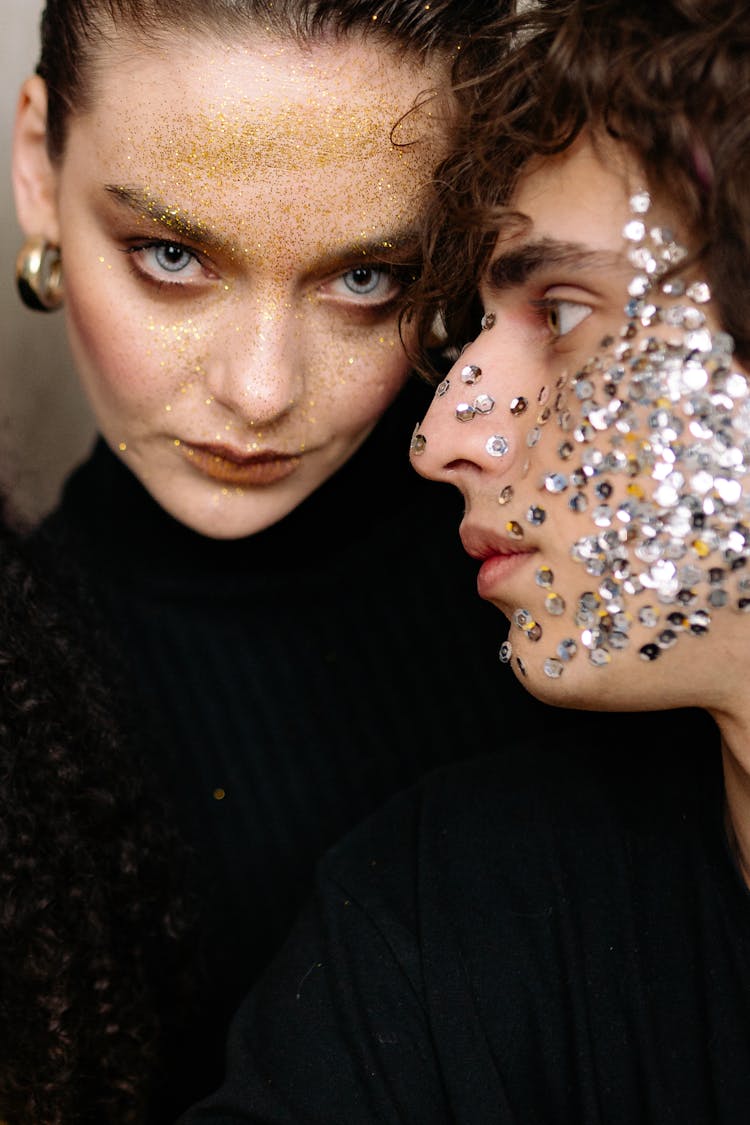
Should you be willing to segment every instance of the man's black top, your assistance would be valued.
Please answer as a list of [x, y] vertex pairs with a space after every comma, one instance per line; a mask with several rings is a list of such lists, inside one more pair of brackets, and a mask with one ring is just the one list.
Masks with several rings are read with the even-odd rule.
[[394, 801], [330, 853], [320, 868], [315, 898], [283, 952], [234, 1022], [226, 1087], [185, 1119], [187, 1125], [261, 1122], [282, 1125], [397, 1123], [413, 1125], [670, 1125], [750, 1121], [750, 898], [726, 842], [718, 741], [711, 723], [689, 713], [613, 721], [603, 715], [598, 737], [591, 726], [576, 749], [550, 743], [446, 769]]

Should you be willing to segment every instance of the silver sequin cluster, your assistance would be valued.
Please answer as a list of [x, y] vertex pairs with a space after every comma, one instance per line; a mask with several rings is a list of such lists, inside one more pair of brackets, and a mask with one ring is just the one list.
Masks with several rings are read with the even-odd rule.
[[[731, 603], [744, 612], [750, 610], [750, 577], [744, 573], [750, 549], [750, 502], [742, 487], [750, 462], [750, 390], [747, 379], [733, 364], [733, 340], [725, 333], [708, 329], [703, 308], [712, 296], [706, 282], [685, 283], [673, 271], [687, 255], [668, 228], [649, 226], [650, 197], [644, 190], [631, 197], [631, 216], [623, 231], [635, 274], [629, 285], [625, 324], [617, 337], [605, 338], [600, 351], [571, 380], [568, 404], [558, 403], [557, 421], [566, 436], [557, 449], [564, 468], [548, 473], [542, 482], [545, 492], [562, 496], [572, 511], [586, 515], [593, 529], [575, 542], [571, 554], [591, 578], [591, 586], [571, 608], [579, 637], [566, 639], [544, 663], [545, 675], [557, 679], [576, 652], [586, 652], [594, 666], [607, 666], [614, 652], [630, 647], [633, 623], [651, 630], [653, 639], [637, 649], [642, 660], [653, 661], [685, 635], [702, 636], [709, 629], [713, 612]], [[514, 625], [533, 641], [542, 630], [525, 609], [514, 614]], [[649, 603], [634, 614], [629, 611], [629, 598], [644, 593]], [[547, 612], [563, 612], [548, 596]], [[648, 331], [659, 325], [659, 337]]]

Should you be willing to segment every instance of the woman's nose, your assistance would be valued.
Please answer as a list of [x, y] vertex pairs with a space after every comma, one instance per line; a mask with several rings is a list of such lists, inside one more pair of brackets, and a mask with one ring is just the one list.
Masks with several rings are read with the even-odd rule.
[[484, 342], [477, 342], [465, 350], [436, 391], [427, 415], [417, 429], [411, 443], [411, 461], [415, 470], [425, 477], [462, 487], [466, 477], [487, 474], [502, 476], [514, 473], [523, 457], [525, 437], [524, 415], [529, 408], [528, 399], [521, 394], [509, 393], [507, 382]]
[[289, 413], [300, 399], [305, 385], [305, 361], [300, 324], [290, 303], [270, 300], [247, 309], [235, 323], [219, 331], [215, 353], [210, 356], [205, 369], [206, 386], [214, 398], [252, 427], [268, 426]]

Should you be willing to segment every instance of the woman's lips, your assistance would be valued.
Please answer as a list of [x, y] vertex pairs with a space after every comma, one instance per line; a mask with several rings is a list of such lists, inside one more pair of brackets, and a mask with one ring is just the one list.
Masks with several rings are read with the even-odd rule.
[[508, 540], [480, 527], [462, 524], [460, 534], [464, 548], [470, 556], [483, 562], [477, 576], [477, 589], [480, 597], [486, 600], [490, 600], [497, 595], [499, 588], [536, 553], [536, 547], [522, 547], [516, 542]]
[[300, 464], [301, 456], [272, 451], [255, 454], [245, 454], [229, 446], [209, 444], [197, 444], [182, 442], [181, 448], [188, 463], [203, 474], [222, 483], [240, 486], [268, 486], [284, 479], [293, 473]]

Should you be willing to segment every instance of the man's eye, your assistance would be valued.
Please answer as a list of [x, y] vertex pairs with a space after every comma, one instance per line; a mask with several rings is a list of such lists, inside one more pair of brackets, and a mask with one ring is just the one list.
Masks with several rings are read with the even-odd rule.
[[544, 306], [546, 313], [547, 324], [553, 336], [557, 338], [564, 337], [589, 316], [592, 311], [592, 307], [582, 303], [565, 300], [545, 299]]

